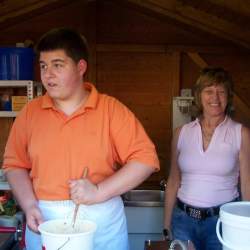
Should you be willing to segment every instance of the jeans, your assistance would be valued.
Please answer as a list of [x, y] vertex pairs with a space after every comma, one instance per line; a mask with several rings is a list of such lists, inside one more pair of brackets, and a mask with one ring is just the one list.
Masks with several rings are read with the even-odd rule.
[[222, 246], [217, 237], [216, 232], [216, 225], [218, 218], [218, 216], [209, 217], [204, 220], [199, 220], [188, 216], [185, 212], [180, 209], [176, 207], [173, 212], [172, 223], [172, 231], [174, 239], [185, 240], [183, 241], [191, 240], [194, 245], [196, 250], [222, 250]]

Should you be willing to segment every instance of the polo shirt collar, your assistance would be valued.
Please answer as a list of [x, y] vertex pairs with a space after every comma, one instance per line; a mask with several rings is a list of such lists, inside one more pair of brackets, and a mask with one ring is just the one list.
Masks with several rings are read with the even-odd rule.
[[99, 94], [95, 86], [92, 84], [88, 82], [85, 82], [84, 85], [85, 89], [89, 90], [90, 92], [90, 93], [87, 100], [85, 104], [85, 107], [92, 108], [94, 109], [97, 105], [98, 100], [98, 96]]
[[[88, 82], [84, 82], [83, 85], [84, 88], [90, 91], [90, 93], [86, 102], [84, 105], [84, 109], [87, 108], [93, 108], [93, 109], [97, 106], [98, 96], [99, 94], [97, 90], [94, 85]], [[52, 99], [48, 94], [49, 93], [45, 93], [45, 94], [42, 98], [42, 108], [46, 109], [50, 108], [54, 108], [55, 110], [55, 106]]]

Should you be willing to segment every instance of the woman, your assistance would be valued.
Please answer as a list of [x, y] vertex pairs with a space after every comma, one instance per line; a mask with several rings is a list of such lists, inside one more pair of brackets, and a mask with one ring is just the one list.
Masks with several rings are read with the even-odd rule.
[[220, 206], [225, 203], [238, 200], [240, 195], [238, 189], [240, 185], [241, 197], [244, 200], [250, 200], [250, 130], [239, 123], [232, 120], [229, 116], [231, 110], [233, 93], [232, 90], [232, 80], [228, 73], [222, 68], [205, 68], [202, 71], [195, 85], [195, 100], [199, 113], [199, 115], [197, 119], [177, 129], [174, 134], [172, 144], [172, 153], [171, 168], [166, 191], [165, 204], [165, 228], [164, 232], [172, 231], [174, 238], [182, 240], [190, 240], [194, 243], [196, 250], [218, 250], [223, 248], [217, 238], [215, 229]]

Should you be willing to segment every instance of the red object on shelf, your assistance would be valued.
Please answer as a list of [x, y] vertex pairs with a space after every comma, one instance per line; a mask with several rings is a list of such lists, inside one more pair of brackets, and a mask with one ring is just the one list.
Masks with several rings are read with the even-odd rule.
[[0, 233], [16, 233], [17, 228], [15, 227], [0, 227]]

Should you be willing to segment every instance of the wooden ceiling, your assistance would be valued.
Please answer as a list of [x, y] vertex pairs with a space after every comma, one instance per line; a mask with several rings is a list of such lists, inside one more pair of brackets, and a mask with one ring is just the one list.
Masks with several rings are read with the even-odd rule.
[[61, 6], [66, 3], [70, 3], [70, 0], [24, 0], [26, 1], [20, 0], [0, 0], [0, 29], [3, 29], [17, 23], [21, 20], [27, 20], [32, 17], [45, 11], [54, 10], [52, 9], [57, 8]]
[[[106, 1], [118, 4], [125, 4], [129, 6], [134, 7], [144, 12], [173, 19], [178, 22], [201, 30], [217, 36], [217, 37], [222, 38], [248, 49], [250, 49], [250, 1], [246, 0], [163, 0], [96, 0], [99, 1]], [[17, 22], [24, 18], [28, 18], [42, 12], [57, 8], [63, 5], [72, 3], [72, 0], [25, 0], [0, 0], [0, 29], [1, 29]], [[90, 2], [92, 0], [79, 0], [77, 1]]]
[[222, 38], [249, 49], [250, 47], [250, 1], [242, 0], [167, 0], [125, 0], [122, 2], [128, 2], [145, 10], [149, 10], [162, 16], [166, 16], [184, 24], [191, 26], [215, 35], [218, 37]]

